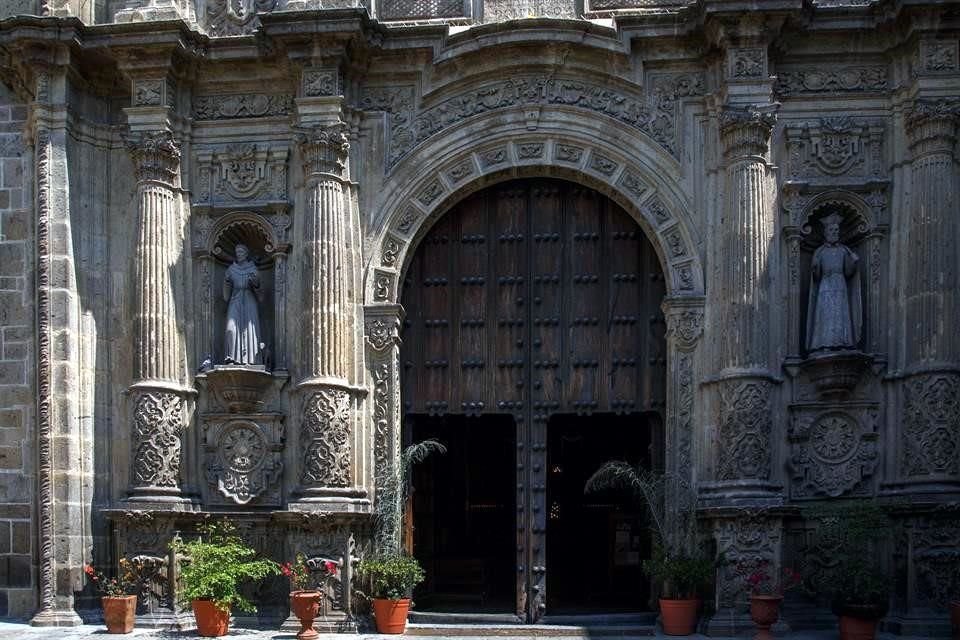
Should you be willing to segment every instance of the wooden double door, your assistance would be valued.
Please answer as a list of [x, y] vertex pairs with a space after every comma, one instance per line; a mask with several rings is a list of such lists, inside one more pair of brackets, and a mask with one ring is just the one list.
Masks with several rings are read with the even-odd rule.
[[[401, 345], [402, 397], [406, 440], [434, 436], [459, 450], [417, 472], [413, 516], [413, 546], [435, 575], [447, 576], [451, 567], [462, 567], [461, 575], [450, 578], [468, 590], [471, 580], [481, 582], [489, 560], [465, 557], [454, 544], [468, 534], [450, 531], [455, 512], [499, 511], [500, 516], [468, 520], [476, 527], [498, 528], [476, 539], [496, 540], [503, 558], [495, 565], [511, 567], [514, 612], [523, 620], [538, 621], [555, 602], [548, 595], [548, 529], [556, 542], [566, 529], [562, 522], [563, 496], [574, 491], [562, 459], [577, 447], [548, 444], [584, 437], [593, 456], [625, 457], [651, 465], [662, 459], [662, 416], [665, 394], [665, 325], [660, 307], [666, 288], [656, 255], [641, 229], [622, 208], [596, 191], [555, 179], [523, 179], [500, 184], [466, 198], [444, 215], [422, 240], [405, 276], [402, 302], [406, 312]], [[608, 556], [612, 567], [627, 557], [612, 537], [609, 550], [583, 549], [587, 557]], [[625, 514], [609, 515], [608, 529], [619, 528], [622, 542]], [[458, 491], [465, 482], [475, 490]], [[570, 558], [591, 566], [591, 560]]]

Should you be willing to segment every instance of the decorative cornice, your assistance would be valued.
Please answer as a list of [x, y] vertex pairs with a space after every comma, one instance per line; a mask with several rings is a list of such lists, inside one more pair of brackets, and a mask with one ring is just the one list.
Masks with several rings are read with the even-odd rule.
[[776, 121], [776, 110], [780, 107], [779, 102], [766, 105], [751, 105], [744, 107], [725, 107], [720, 115], [720, 135], [725, 157], [734, 158], [753, 156], [762, 156], [767, 152], [771, 133]]
[[135, 165], [135, 174], [138, 182], [155, 181], [173, 185], [178, 174], [181, 155], [179, 144], [175, 141], [170, 131], [159, 131], [155, 132], [138, 132], [126, 137], [126, 144]]
[[951, 153], [956, 142], [958, 121], [960, 121], [960, 99], [942, 99], [938, 100], [917, 100], [906, 114], [906, 128], [912, 153], [916, 156], [932, 153]]
[[295, 128], [294, 142], [299, 146], [305, 176], [320, 173], [343, 177], [350, 146], [345, 132], [346, 124], [342, 122], [338, 122], [328, 125], [320, 125], [309, 128]]

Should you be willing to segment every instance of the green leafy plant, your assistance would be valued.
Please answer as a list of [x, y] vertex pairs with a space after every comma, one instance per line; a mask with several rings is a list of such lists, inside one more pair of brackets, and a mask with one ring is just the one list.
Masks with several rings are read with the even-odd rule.
[[171, 548], [186, 561], [181, 569], [182, 591], [179, 597], [184, 604], [194, 600], [210, 600], [219, 608], [224, 610], [234, 607], [242, 611], [255, 612], [256, 606], [240, 594], [239, 585], [246, 580], [260, 580], [268, 576], [280, 574], [280, 566], [269, 559], [256, 559], [256, 551], [245, 545], [235, 532], [235, 527], [226, 521], [201, 527], [202, 536], [187, 542], [177, 539], [171, 542]]
[[633, 466], [623, 461], [608, 461], [592, 474], [585, 486], [586, 493], [610, 489], [625, 489], [645, 505], [655, 539], [652, 557], [644, 562], [644, 570], [662, 585], [662, 594], [666, 599], [694, 598], [699, 590], [710, 583], [714, 576], [716, 564], [713, 559], [701, 553], [696, 544], [696, 523], [693, 494], [686, 482], [678, 476], [656, 472]]
[[440, 441], [431, 438], [408, 446], [403, 451], [398, 465], [387, 468], [386, 472], [376, 478], [377, 496], [374, 512], [376, 527], [375, 548], [376, 554], [385, 557], [395, 555], [400, 552], [405, 503], [410, 492], [411, 471], [413, 466], [426, 460], [430, 455], [446, 453], [447, 449]]
[[400, 599], [409, 597], [414, 587], [424, 580], [424, 572], [416, 559], [410, 556], [401, 554], [395, 554], [386, 556], [365, 559], [359, 563], [357, 570], [360, 577], [368, 581], [371, 587], [371, 593], [373, 598]]

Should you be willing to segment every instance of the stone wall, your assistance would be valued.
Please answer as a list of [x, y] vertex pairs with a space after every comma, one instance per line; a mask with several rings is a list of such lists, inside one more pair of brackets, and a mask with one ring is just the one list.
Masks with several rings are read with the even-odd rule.
[[34, 264], [32, 210], [32, 159], [24, 138], [28, 106], [19, 102], [6, 87], [0, 85], [0, 229], [0, 616], [19, 618], [31, 615], [36, 606], [33, 546], [34, 535], [33, 516], [35, 384], [33, 278]]

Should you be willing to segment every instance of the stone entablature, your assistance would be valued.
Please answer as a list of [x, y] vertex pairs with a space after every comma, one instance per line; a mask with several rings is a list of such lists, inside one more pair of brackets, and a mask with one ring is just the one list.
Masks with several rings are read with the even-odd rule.
[[[960, 553], [947, 542], [955, 520], [929, 514], [957, 497], [960, 484], [960, 339], [941, 319], [956, 312], [957, 216], [958, 16], [942, 3], [891, 3], [880, 17], [869, 3], [847, 3], [842, 23], [820, 3], [759, 9], [747, 20], [723, 3], [587, 1], [590, 16], [616, 16], [611, 26], [579, 19], [574, 3], [557, 2], [395, 2], [358, 6], [301, 0], [209, 1], [200, 16], [186, 0], [123, 0], [112, 19], [98, 26], [77, 2], [45, 0], [36, 5], [45, 18], [17, 18], [0, 25], [0, 74], [17, 92], [0, 98], [2, 161], [0, 189], [0, 293], [30, 300], [37, 320], [0, 308], [0, 411], [13, 410], [23, 448], [2, 446], [16, 473], [37, 476], [30, 494], [0, 505], [0, 522], [31, 531], [32, 543], [0, 548], [12, 568], [37, 553], [29, 585], [4, 585], [21, 616], [39, 611], [38, 624], [74, 623], [82, 562], [122, 553], [149, 556], [155, 566], [157, 624], [173, 617], [163, 540], [215, 510], [235, 512], [261, 543], [280, 531], [286, 550], [347, 559], [373, 539], [371, 511], [399, 498], [383, 482], [396, 474], [403, 412], [398, 337], [403, 317], [403, 279], [420, 241], [452, 205], [477, 190], [518, 177], [562, 178], [607, 195], [630, 215], [655, 249], [665, 283], [665, 464], [698, 488], [706, 530], [730, 556], [781, 562], [797, 530], [814, 541], [819, 524], [797, 521], [796, 508], [837, 498], [926, 501], [924, 508], [902, 513], [905, 545], [888, 556], [919, 589], [896, 604], [902, 627], [945, 598], [943, 558]], [[862, 329], [844, 352], [816, 358], [807, 348], [811, 270], [826, 219], [836, 221], [840, 243], [858, 258]], [[256, 272], [264, 363], [230, 372], [222, 364], [223, 278], [239, 243], [249, 248]], [[94, 514], [72, 497], [88, 479], [98, 496]], [[722, 605], [734, 607], [740, 595], [731, 575], [718, 585]], [[110, 441], [117, 463], [105, 466], [86, 444]], [[916, 37], [880, 27], [916, 24]], [[539, 618], [540, 593], [530, 599], [529, 619]], [[95, 511], [112, 508], [112, 532]], [[833, 36], [865, 48], [853, 56]], [[17, 454], [36, 450], [37, 466]], [[348, 588], [337, 606], [349, 613]], [[34, 190], [14, 182], [29, 174]], [[536, 564], [538, 586], [549, 567]]]

